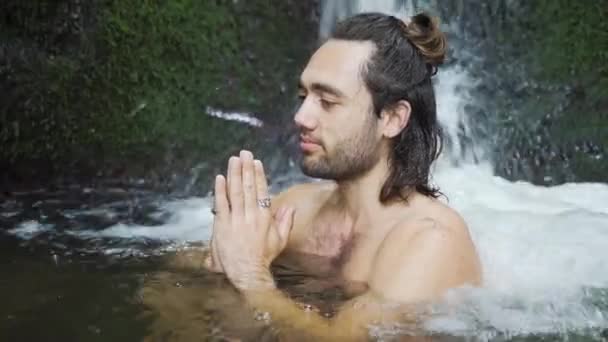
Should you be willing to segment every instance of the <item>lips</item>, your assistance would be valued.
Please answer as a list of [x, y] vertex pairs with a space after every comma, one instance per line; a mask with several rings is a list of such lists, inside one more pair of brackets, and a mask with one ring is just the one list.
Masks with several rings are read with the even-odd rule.
[[310, 152], [321, 148], [320, 141], [304, 136], [300, 136], [300, 147], [303, 152]]
[[302, 143], [315, 144], [320, 145], [320, 141], [310, 138], [311, 137], [300, 136], [300, 142]]

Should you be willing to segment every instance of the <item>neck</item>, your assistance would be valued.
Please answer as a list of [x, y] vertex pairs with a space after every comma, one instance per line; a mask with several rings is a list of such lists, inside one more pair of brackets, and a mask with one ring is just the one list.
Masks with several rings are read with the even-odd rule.
[[379, 200], [380, 191], [389, 173], [388, 165], [386, 160], [382, 159], [369, 171], [355, 179], [340, 181], [337, 182], [337, 194], [339, 201], [346, 211], [346, 214], [353, 219], [355, 226], [367, 226], [367, 223], [372, 222], [372, 218], [380, 213], [383, 208], [383, 204]]

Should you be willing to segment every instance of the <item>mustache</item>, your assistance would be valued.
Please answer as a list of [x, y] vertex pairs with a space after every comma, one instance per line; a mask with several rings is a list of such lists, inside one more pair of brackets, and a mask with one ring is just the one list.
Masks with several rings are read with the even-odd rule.
[[308, 143], [312, 143], [320, 145], [322, 145], [322, 144], [321, 140], [313, 137], [309, 135], [301, 134], [299, 136], [300, 141]]

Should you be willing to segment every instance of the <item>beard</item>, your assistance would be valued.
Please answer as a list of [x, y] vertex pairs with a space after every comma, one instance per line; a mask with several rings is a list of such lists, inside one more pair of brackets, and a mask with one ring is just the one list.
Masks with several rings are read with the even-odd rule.
[[376, 122], [364, 124], [360, 132], [338, 142], [332, 151], [327, 151], [326, 155], [316, 156], [312, 155], [303, 157], [300, 164], [303, 173], [309, 177], [334, 180], [339, 181], [354, 179], [368, 172], [379, 160], [381, 155], [379, 145], [375, 140], [374, 134]]

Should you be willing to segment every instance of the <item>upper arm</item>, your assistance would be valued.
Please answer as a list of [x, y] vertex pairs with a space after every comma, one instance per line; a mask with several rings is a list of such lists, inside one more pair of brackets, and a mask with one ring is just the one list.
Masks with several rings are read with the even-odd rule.
[[[373, 272], [369, 282], [370, 288], [365, 294], [352, 299], [343, 306], [336, 318], [335, 324], [343, 326], [356, 322], [355, 326], [364, 327], [370, 322], [379, 322], [388, 323], [395, 322], [416, 324], [424, 312], [425, 305], [436, 300], [449, 288], [459, 284], [453, 268], [458, 261], [459, 241], [453, 232], [439, 226], [433, 221], [426, 220], [413, 227], [398, 227], [389, 233], [382, 244], [373, 264]], [[416, 234], [407, 234], [416, 228]]]
[[[385, 299], [405, 303], [416, 303], [436, 300], [449, 288], [461, 285], [462, 273], [459, 268], [462, 261], [464, 263], [459, 237], [452, 231], [431, 220], [425, 220], [416, 227], [398, 227], [387, 236], [376, 256], [374, 264], [374, 271], [370, 280], [370, 290]], [[417, 229], [414, 234], [406, 234], [413, 229]]]

